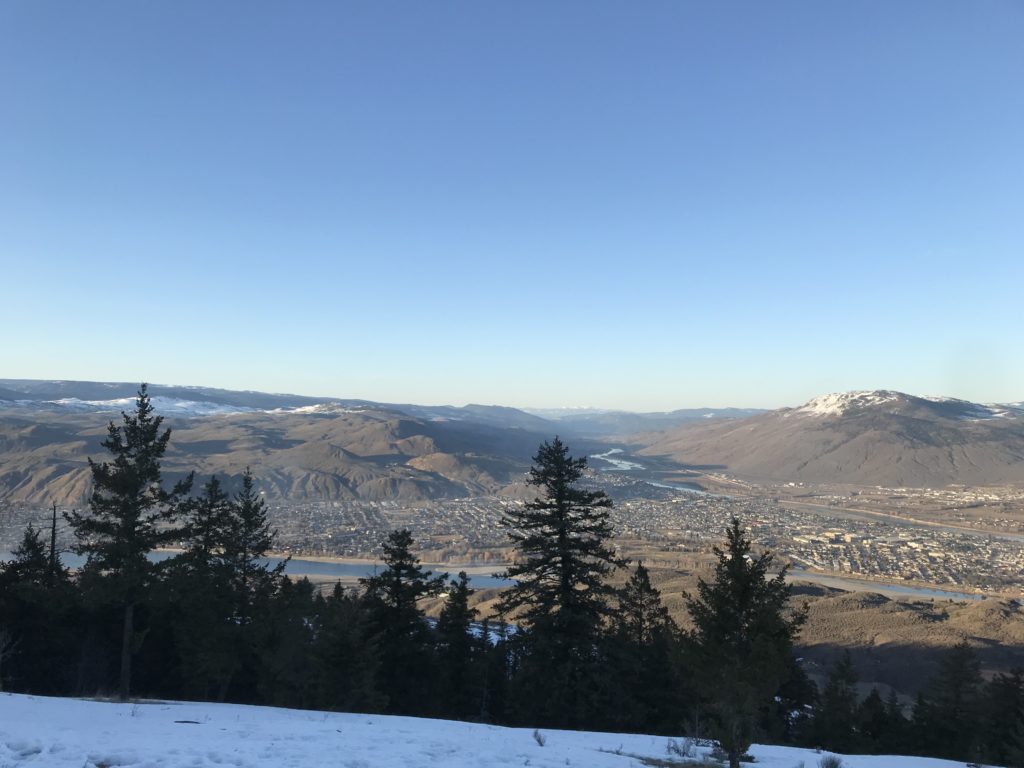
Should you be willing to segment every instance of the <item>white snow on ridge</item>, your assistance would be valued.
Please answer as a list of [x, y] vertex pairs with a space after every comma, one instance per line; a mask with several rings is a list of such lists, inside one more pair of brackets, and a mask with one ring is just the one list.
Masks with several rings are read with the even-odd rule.
[[[253, 413], [265, 413], [277, 415], [298, 414], [329, 414], [362, 412], [365, 408], [351, 408], [328, 402], [304, 406], [264, 409], [155, 395], [149, 399], [157, 415], [176, 416], [185, 418]], [[129, 412], [135, 409], [136, 397], [126, 397], [106, 400], [84, 400], [77, 398], [63, 398], [55, 400], [39, 401], [30, 400], [0, 401], [0, 407], [45, 408], [84, 413], [96, 412], [105, 413]]]
[[890, 390], [876, 390], [827, 394], [813, 399], [803, 405], [789, 411], [784, 415], [797, 414], [812, 416], [840, 416], [851, 410], [891, 405], [902, 402], [924, 401], [951, 406], [954, 411], [948, 416], [965, 421], [973, 421], [1003, 418], [1014, 418], [1024, 416], [1024, 408], [1019, 404], [980, 404], [956, 398], [936, 396], [917, 397]]
[[[235, 406], [231, 406], [201, 401], [194, 401], [162, 396], [151, 396], [150, 401], [155, 411], [159, 415], [198, 416], [231, 414], [235, 413], [252, 412], [257, 409]], [[88, 412], [101, 411], [130, 411], [134, 409], [136, 397], [105, 400], [81, 400], [77, 398], [66, 398], [44, 402], [47, 404], [74, 411]]]
[[344, 407], [335, 403], [318, 403], [311, 405], [271, 409], [263, 412], [276, 415], [299, 414], [324, 414], [357, 413], [363, 412], [367, 409], [358, 407], [356, 408]]
[[1002, 404], [998, 403], [990, 403], [982, 404], [951, 397], [935, 396], [925, 396], [920, 399], [936, 403], [944, 403], [959, 407], [961, 411], [958, 419], [972, 421], [993, 419], [1012, 418], [1024, 416], [1024, 410], [1019, 403]]
[[[323, 712], [223, 704], [168, 702], [113, 703], [0, 693], [0, 765], [9, 768], [95, 768], [102, 765], [123, 768], [319, 768], [327, 764], [336, 768], [510, 768], [528, 765], [534, 768], [636, 768], [642, 759], [671, 759], [669, 738], [644, 735], [541, 730], [543, 745], [534, 737], [532, 728], [511, 728], [427, 719]], [[964, 768], [962, 763], [927, 758], [890, 756], [843, 756], [846, 768]], [[796, 765], [817, 766], [822, 755], [811, 750], [755, 745], [750, 751], [763, 768], [792, 768]], [[699, 748], [695, 757], [708, 751]]]
[[882, 405], [900, 400], [904, 396], [897, 392], [885, 390], [859, 391], [827, 394], [813, 399], [793, 410], [794, 413], [822, 416], [841, 415], [850, 409]]

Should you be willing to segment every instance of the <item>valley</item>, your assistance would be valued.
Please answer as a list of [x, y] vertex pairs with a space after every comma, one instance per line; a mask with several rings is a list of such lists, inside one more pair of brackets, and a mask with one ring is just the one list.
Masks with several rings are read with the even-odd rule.
[[[493, 578], [514, 554], [500, 519], [536, 494], [526, 474], [537, 446], [558, 432], [590, 462], [585, 484], [612, 496], [616, 547], [621, 554], [648, 567], [674, 618], [685, 621], [683, 598], [714, 565], [714, 551], [733, 515], [741, 520], [757, 547], [775, 552], [811, 614], [801, 642], [812, 669], [823, 670], [840, 648], [852, 651], [862, 681], [904, 681], [899, 690], [908, 692], [932, 673], [937, 653], [966, 637], [974, 638], [988, 670], [1024, 665], [1024, 546], [1024, 485], [1016, 481], [1022, 422], [1019, 407], [985, 408], [887, 393], [824, 397], [799, 408], [718, 416], [709, 410], [685, 414], [665, 431], [632, 434], [613, 431], [637, 425], [637, 417], [530, 413], [494, 406], [411, 406], [169, 387], [162, 396], [174, 434], [164, 467], [170, 479], [196, 467], [199, 481], [216, 472], [230, 489], [246, 466], [254, 468], [277, 538], [278, 557], [292, 556], [287, 572], [326, 587], [338, 581], [351, 587], [379, 561], [381, 541], [397, 527], [411, 530], [420, 559], [438, 572], [471, 571], [480, 608], [486, 615], [502, 582]], [[0, 403], [0, 551], [11, 551], [27, 523], [46, 527], [52, 502], [63, 510], [85, 504], [89, 456], [101, 457], [104, 426], [124, 405], [125, 385], [48, 384]], [[931, 479], [956, 467], [947, 458], [954, 443], [964, 455], [997, 457], [973, 469], [993, 482], [970, 483], [955, 475]], [[912, 456], [917, 484], [886, 485], [899, 456]], [[851, 442], [859, 444], [860, 457], [848, 466], [843, 456]], [[72, 544], [62, 526], [57, 541], [66, 552]], [[657, 414], [646, 421], [663, 426], [668, 414]]]

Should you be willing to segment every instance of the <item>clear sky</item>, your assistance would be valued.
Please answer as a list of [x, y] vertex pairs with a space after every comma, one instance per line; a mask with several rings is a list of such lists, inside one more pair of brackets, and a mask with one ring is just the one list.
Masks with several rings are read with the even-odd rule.
[[1024, 2], [1017, 0], [582, 2], [254, 2], [64, 2], [3, 0], [0, 11], [0, 377], [148, 381], [407, 402], [610, 407], [649, 410], [696, 406], [782, 406], [830, 391], [883, 388], [988, 401], [1024, 400]]

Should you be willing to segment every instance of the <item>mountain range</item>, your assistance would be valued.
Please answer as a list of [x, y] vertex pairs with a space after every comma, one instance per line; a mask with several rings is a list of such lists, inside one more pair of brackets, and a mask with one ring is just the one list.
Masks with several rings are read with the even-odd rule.
[[[152, 405], [174, 431], [163, 465], [166, 478], [175, 479], [194, 469], [201, 478], [216, 473], [231, 483], [250, 465], [258, 474], [261, 489], [271, 497], [293, 499], [425, 499], [497, 493], [522, 475], [539, 443], [552, 435], [546, 421], [512, 409], [471, 406], [463, 408], [411, 406], [407, 409], [362, 401], [325, 401], [297, 396], [191, 388], [151, 386]], [[91, 477], [86, 457], [102, 460], [106, 454], [101, 445], [109, 421], [119, 421], [119, 411], [132, 409], [137, 385], [57, 382], [0, 382], [0, 498], [27, 503], [77, 504], [85, 500]]]
[[[200, 477], [215, 473], [232, 482], [250, 465], [258, 472], [262, 489], [272, 497], [292, 499], [422, 499], [520, 493], [531, 458], [540, 442], [558, 434], [568, 440], [575, 455], [601, 453], [616, 446], [690, 467], [699, 466], [757, 480], [911, 487], [1024, 484], [1024, 404], [984, 405], [947, 398], [924, 398], [886, 390], [825, 395], [798, 407], [766, 411], [747, 409], [693, 409], [649, 414], [583, 409], [525, 411], [497, 405], [426, 406], [155, 384], [150, 389], [154, 406], [175, 431], [163, 467], [170, 480], [194, 468]], [[86, 457], [103, 460], [106, 424], [132, 407], [138, 384], [0, 379], [0, 500], [37, 504], [80, 504], [85, 498], [91, 480]]]
[[921, 397], [888, 390], [830, 394], [810, 401], [802, 406], [771, 411], [743, 419], [686, 425], [635, 440], [640, 453], [665, 456], [686, 464], [716, 467], [727, 473], [757, 480], [790, 481], [893, 487], [937, 487], [951, 484], [982, 485], [1024, 484], [1024, 403], [984, 405], [951, 398]]

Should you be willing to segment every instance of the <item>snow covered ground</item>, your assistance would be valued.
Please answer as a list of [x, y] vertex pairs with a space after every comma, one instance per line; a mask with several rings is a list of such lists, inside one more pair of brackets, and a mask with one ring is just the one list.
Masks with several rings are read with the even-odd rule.
[[[667, 760], [670, 740], [665, 737], [541, 730], [541, 746], [531, 729], [514, 729], [447, 721], [199, 703], [153, 702], [121, 704], [93, 701], [0, 694], [0, 768], [319, 768], [326, 765], [335, 768], [483, 768], [494, 766], [545, 768], [622, 768], [647, 766], [643, 758]], [[755, 765], [767, 768], [817, 768], [822, 756], [811, 751], [780, 747], [754, 746]], [[963, 764], [924, 758], [876, 756], [842, 758], [848, 768], [952, 768]]]

